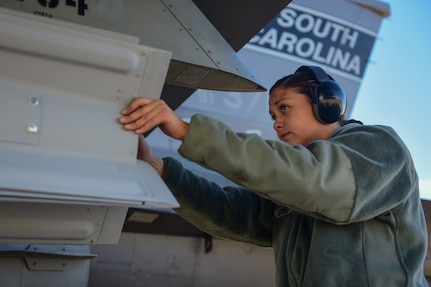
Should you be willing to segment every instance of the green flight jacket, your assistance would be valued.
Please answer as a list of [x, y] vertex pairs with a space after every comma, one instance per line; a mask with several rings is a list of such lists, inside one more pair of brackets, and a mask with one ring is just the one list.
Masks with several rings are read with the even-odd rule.
[[180, 155], [209, 169], [219, 172], [240, 186], [221, 187], [183, 168], [179, 161], [172, 158], [165, 158], [164, 180], [181, 205], [177, 212], [203, 230], [214, 236], [243, 242], [260, 246], [273, 247], [275, 257], [277, 286], [344, 286], [428, 286], [422, 271], [427, 249], [427, 231], [419, 193], [417, 175], [408, 149], [392, 129], [384, 126], [370, 126], [353, 123], [342, 127], [328, 140], [315, 141], [305, 146], [291, 146], [281, 141], [263, 140], [259, 135], [235, 133], [223, 123], [202, 115], [194, 115], [191, 120], [187, 135], [179, 149]]

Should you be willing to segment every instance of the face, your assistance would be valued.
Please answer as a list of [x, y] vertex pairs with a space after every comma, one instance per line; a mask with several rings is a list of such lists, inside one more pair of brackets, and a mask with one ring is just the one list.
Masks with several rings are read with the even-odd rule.
[[274, 122], [273, 126], [279, 139], [293, 146], [299, 144], [306, 145], [312, 141], [322, 139], [326, 139], [331, 135], [324, 132], [326, 128], [324, 124], [320, 123], [314, 116], [311, 103], [308, 96], [297, 92], [295, 88], [276, 87], [270, 95], [269, 106], [269, 112]]

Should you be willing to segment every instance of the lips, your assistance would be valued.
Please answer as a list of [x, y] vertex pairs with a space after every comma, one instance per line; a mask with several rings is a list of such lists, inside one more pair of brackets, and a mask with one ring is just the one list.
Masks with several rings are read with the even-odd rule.
[[278, 136], [281, 141], [286, 141], [287, 139], [291, 134], [290, 132], [287, 132], [283, 133], [279, 133]]

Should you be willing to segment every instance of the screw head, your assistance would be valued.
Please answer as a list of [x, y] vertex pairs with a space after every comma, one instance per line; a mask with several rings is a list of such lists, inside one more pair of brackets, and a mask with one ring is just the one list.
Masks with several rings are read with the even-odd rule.
[[27, 129], [28, 132], [33, 133], [37, 133], [38, 131], [38, 125], [34, 124], [28, 124], [26, 129]]
[[30, 97], [32, 98], [28, 99], [28, 103], [31, 105], [36, 106], [38, 106], [40, 103], [39, 99], [35, 97]]

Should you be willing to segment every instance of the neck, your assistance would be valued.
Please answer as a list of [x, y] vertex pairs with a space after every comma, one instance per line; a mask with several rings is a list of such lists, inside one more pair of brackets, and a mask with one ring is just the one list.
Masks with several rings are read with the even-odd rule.
[[324, 128], [322, 130], [322, 137], [325, 139], [329, 139], [341, 126], [339, 122], [335, 122], [335, 123], [324, 125]]

